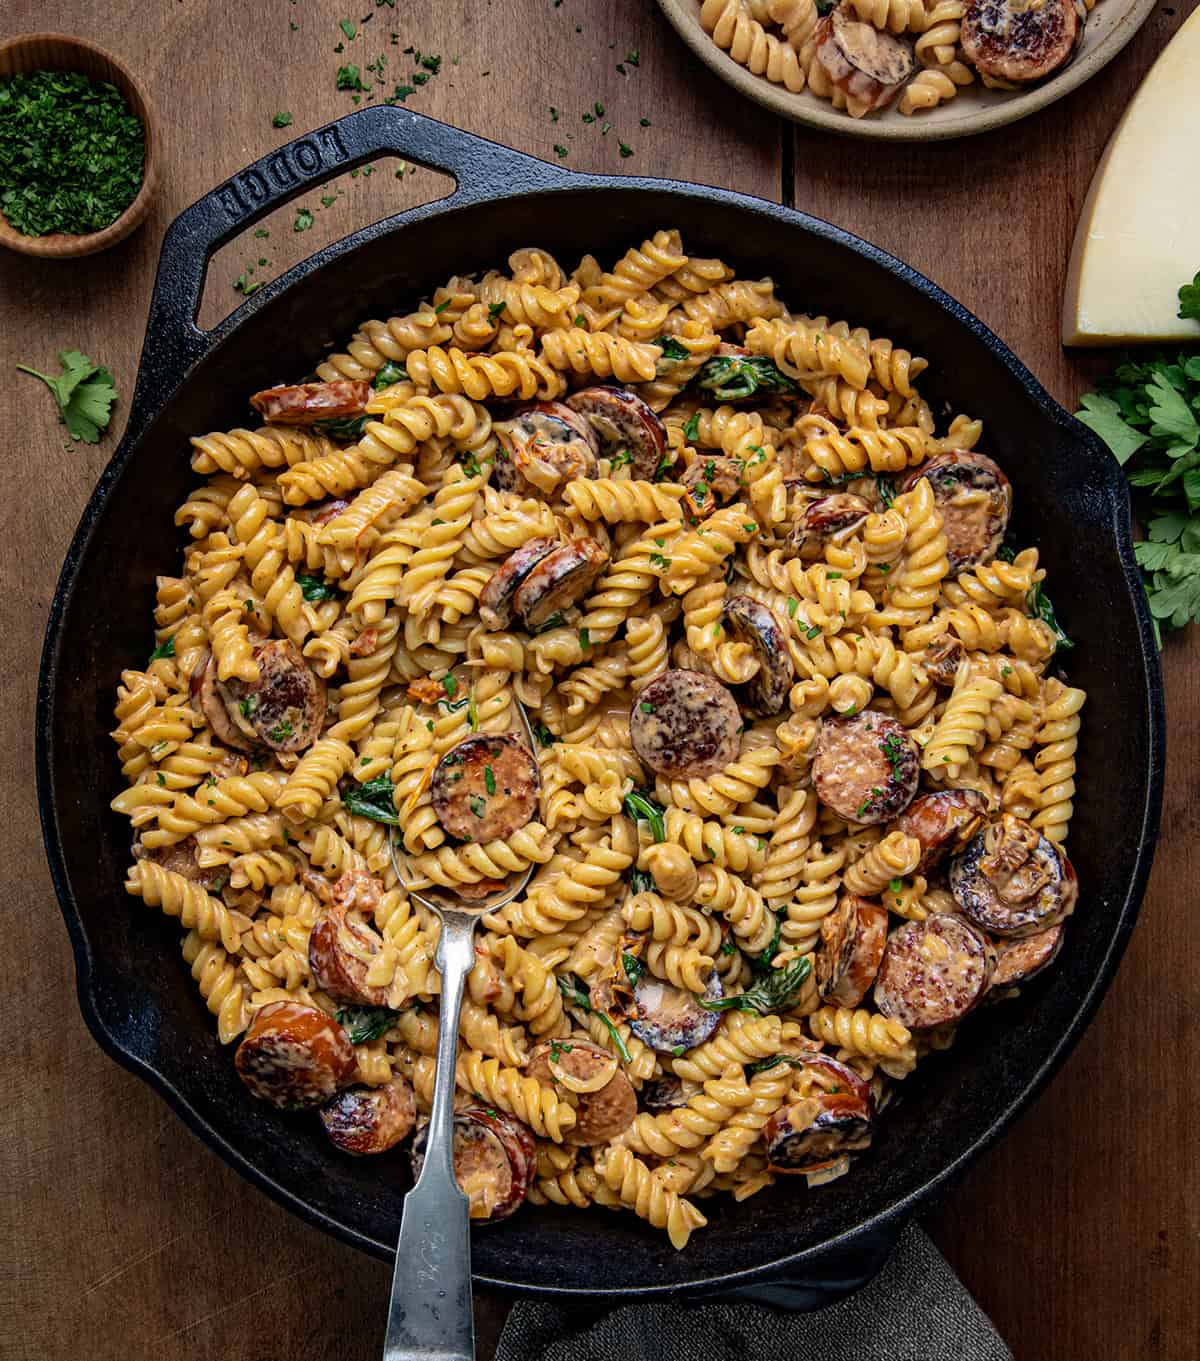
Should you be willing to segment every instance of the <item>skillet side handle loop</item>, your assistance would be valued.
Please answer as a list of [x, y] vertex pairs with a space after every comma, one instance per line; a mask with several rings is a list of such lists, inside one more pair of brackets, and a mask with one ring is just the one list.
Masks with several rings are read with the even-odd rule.
[[[285, 144], [229, 178], [181, 213], [164, 234], [129, 426], [136, 434], [188, 370], [209, 349], [213, 338], [196, 324], [209, 259], [219, 247], [285, 203], [332, 178], [390, 152], [428, 168], [451, 174], [457, 187], [446, 203], [463, 204], [519, 191], [531, 191], [562, 181], [570, 172], [414, 112], [388, 105], [361, 109]], [[274, 295], [274, 286], [239, 306], [228, 321], [245, 315]]]

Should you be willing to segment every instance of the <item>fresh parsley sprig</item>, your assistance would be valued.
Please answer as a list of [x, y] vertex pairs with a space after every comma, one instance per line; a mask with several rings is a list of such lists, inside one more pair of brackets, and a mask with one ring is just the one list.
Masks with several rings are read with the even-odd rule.
[[117, 396], [113, 378], [107, 368], [96, 364], [78, 350], [58, 351], [58, 356], [63, 372], [55, 378], [21, 363], [16, 366], [18, 370], [40, 379], [51, 391], [59, 408], [60, 416], [73, 439], [95, 445], [110, 422], [112, 405]]
[[[1135, 545], [1135, 556], [1141, 568], [1152, 619], [1161, 646], [1162, 630], [1179, 628], [1200, 617], [1200, 352], [1125, 359], [1096, 391], [1083, 396], [1078, 418], [1102, 439], [1125, 470], [1133, 493], [1135, 510], [1146, 531], [1148, 539]], [[1179, 289], [1180, 318], [1200, 320], [1200, 275]]]

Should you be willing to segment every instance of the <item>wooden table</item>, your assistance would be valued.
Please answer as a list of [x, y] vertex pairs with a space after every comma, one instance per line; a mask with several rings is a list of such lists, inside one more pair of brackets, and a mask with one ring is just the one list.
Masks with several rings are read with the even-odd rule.
[[[334, 89], [337, 66], [386, 58], [389, 78], [409, 75], [408, 46], [443, 57], [441, 70], [410, 99], [410, 106], [551, 160], [559, 143], [570, 167], [704, 180], [788, 202], [855, 230], [928, 273], [1008, 340], [1055, 396], [1070, 407], [1100, 364], [1065, 355], [1057, 343], [1059, 298], [1075, 219], [1100, 152], [1134, 87], [1191, 7], [1160, 9], [1110, 68], [1039, 117], [981, 139], [921, 147], [881, 148], [791, 128], [738, 99], [686, 53], [653, 6], [633, 0], [479, 0], [376, 8], [372, 0], [162, 0], [154, 5], [61, 0], [50, 19], [41, 0], [5, 0], [2, 35], [53, 26], [106, 44], [141, 71], [159, 104], [165, 136], [165, 182], [149, 221], [132, 239], [100, 258], [58, 265], [0, 254], [0, 415], [5, 467], [0, 684], [4, 730], [0, 823], [8, 829], [0, 981], [7, 1019], [0, 1102], [0, 1356], [18, 1358], [208, 1357], [347, 1361], [379, 1355], [389, 1278], [385, 1268], [290, 1218], [203, 1148], [149, 1090], [103, 1057], [75, 1011], [71, 956], [45, 869], [34, 807], [32, 741], [35, 674], [46, 612], [67, 540], [125, 418], [99, 446], [65, 449], [47, 394], [11, 368], [18, 360], [46, 368], [58, 348], [77, 347], [109, 364], [125, 397], [131, 391], [162, 228], [191, 200], [289, 136], [351, 109], [351, 95]], [[1161, 848], [1139, 929], [1100, 1016], [1049, 1091], [933, 1218], [935, 1237], [1022, 1361], [1195, 1356], [1200, 1328], [1200, 1168], [1188, 1119], [1197, 1077], [1190, 889], [1200, 876], [1190, 793], [1200, 740], [1195, 704], [1200, 641], [1172, 643], [1166, 669], [1172, 748]], [[240, 301], [231, 284], [251, 264], [260, 278], [389, 210], [443, 192], [430, 171], [397, 180], [389, 163], [376, 175], [338, 180], [307, 233], [292, 231], [297, 204], [275, 215], [268, 239], [239, 239], [214, 258], [201, 320], [212, 322]], [[489, 1356], [505, 1306], [481, 1300], [481, 1354]], [[372, 15], [340, 55], [338, 20]], [[593, 125], [580, 120], [598, 99], [607, 113]], [[270, 124], [284, 110], [295, 120], [287, 133]]]

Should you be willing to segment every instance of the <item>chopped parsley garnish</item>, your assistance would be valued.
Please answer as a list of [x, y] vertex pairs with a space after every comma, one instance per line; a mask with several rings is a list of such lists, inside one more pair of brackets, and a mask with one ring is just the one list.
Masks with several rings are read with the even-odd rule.
[[665, 826], [665, 810], [644, 791], [633, 790], [624, 796], [623, 808], [627, 816], [636, 822], [644, 821], [649, 825], [653, 841], [657, 843], [665, 841], [666, 837]]
[[175, 655], [175, 640], [174, 636], [170, 636], [163, 643], [156, 646], [150, 656], [150, 662], [165, 658], [173, 658]]
[[346, 1030], [349, 1039], [352, 1044], [364, 1044], [378, 1039], [392, 1027], [400, 1013], [388, 1008], [345, 1007], [335, 1011], [335, 1021]]
[[400, 382], [407, 381], [409, 376], [404, 365], [389, 361], [380, 368], [371, 385], [375, 389], [382, 389]]
[[784, 1010], [794, 1005], [811, 971], [811, 962], [805, 955], [780, 969], [771, 969], [745, 992], [733, 996], [715, 999], [697, 998], [698, 1004], [706, 1010], [721, 1011], [734, 1009], [763, 1015]]
[[485, 766], [484, 776], [486, 792], [490, 796], [494, 795], [496, 791], [496, 781], [494, 771], [492, 766], [489, 764]]
[[468, 798], [468, 803], [473, 816], [479, 819], [483, 819], [486, 814], [486, 802], [482, 796], [473, 795]]
[[772, 360], [764, 356], [715, 356], [704, 363], [695, 381], [702, 390], [709, 391], [720, 401], [729, 402], [744, 400], [760, 392], [796, 393], [797, 389], [795, 382], [779, 370]]
[[697, 438], [699, 430], [699, 412], [695, 412], [688, 420], [683, 427], [683, 434], [686, 440], [692, 441]]
[[452, 700], [455, 696], [457, 692], [458, 686], [457, 680], [452, 673], [447, 673], [442, 679], [441, 683], [447, 697]]
[[272, 118], [272, 125], [276, 128], [285, 128], [291, 125], [293, 121], [293, 117], [291, 113], [286, 111], [282, 111], [276, 113]]
[[645, 966], [642, 961], [629, 952], [622, 952], [621, 956], [622, 968], [630, 984], [636, 987], [645, 970]]
[[298, 233], [308, 230], [314, 225], [314, 217], [312, 212], [306, 208], [302, 207], [297, 212], [292, 228], [293, 232]]
[[581, 648], [588, 649], [591, 645], [589, 632], [588, 628], [584, 627], [579, 630], [578, 635]]
[[498, 320], [504, 311], [506, 306], [506, 302], [500, 301], [489, 304], [488, 309], [488, 318], [491, 323]]
[[652, 703], [643, 701], [639, 705], [640, 711], [646, 714], [650, 714], [654, 712], [654, 707]]
[[296, 576], [296, 581], [300, 585], [304, 599], [308, 602], [316, 602], [336, 599], [338, 595], [337, 589], [323, 577], [309, 574], [301, 574]]
[[821, 634], [821, 627], [813, 625], [805, 631], [805, 637], [810, 640], [815, 638]]
[[382, 775], [358, 785], [354, 785], [342, 792], [342, 800], [346, 808], [353, 814], [392, 826], [400, 826], [400, 819], [393, 801], [394, 787], [389, 776]]
[[0, 208], [15, 231], [34, 238], [57, 232], [86, 235], [111, 226], [136, 198], [144, 179], [144, 127], [116, 86], [72, 71], [43, 70], [12, 75], [0, 81]]

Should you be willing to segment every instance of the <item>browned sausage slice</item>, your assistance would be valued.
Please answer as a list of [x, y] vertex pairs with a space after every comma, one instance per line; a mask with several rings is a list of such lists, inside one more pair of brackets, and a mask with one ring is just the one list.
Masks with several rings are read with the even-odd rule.
[[[629, 1018], [630, 1028], [635, 1036], [656, 1052], [675, 1054], [692, 1049], [711, 1037], [721, 1022], [721, 1012], [702, 1008], [693, 994], [645, 973], [635, 985], [633, 1003], [637, 1013]], [[712, 973], [704, 994], [707, 1000], [715, 1000], [724, 994], [719, 974]]]
[[950, 886], [961, 912], [986, 932], [1005, 937], [1031, 936], [1061, 922], [1073, 911], [1079, 887], [1073, 867], [1065, 855], [1029, 823], [1008, 813], [979, 833], [950, 864]]
[[259, 391], [251, 397], [250, 403], [269, 422], [277, 424], [306, 425], [330, 419], [358, 416], [365, 413], [371, 390], [368, 380], [342, 380], [279, 386]]
[[739, 753], [742, 717], [731, 692], [710, 676], [692, 670], [668, 670], [644, 688], [632, 706], [630, 723], [632, 743], [638, 755], [655, 773], [670, 779], [704, 778], [732, 763]]
[[559, 546], [555, 538], [543, 537], [529, 540], [511, 553], [489, 579], [479, 597], [479, 611], [481, 620], [491, 630], [505, 629], [511, 621], [513, 597], [534, 566]]
[[990, 983], [993, 991], [1014, 986], [1031, 980], [1051, 965], [1059, 953], [1064, 935], [1063, 925], [1058, 924], [1029, 937], [1003, 941], [998, 948], [996, 966]]
[[682, 485], [687, 489], [683, 502], [687, 514], [694, 520], [706, 518], [718, 504], [730, 501], [741, 494], [743, 470], [738, 461], [728, 457], [715, 455], [696, 460], [684, 473], [681, 479]]
[[937, 866], [947, 854], [956, 854], [975, 835], [989, 812], [989, 803], [985, 795], [975, 790], [952, 790], [923, 795], [915, 799], [897, 819], [889, 830], [900, 831], [921, 841], [922, 857], [914, 873], [927, 874]]
[[1082, 25], [1073, 0], [1040, 0], [1039, 4], [1024, 0], [969, 0], [961, 25], [961, 41], [965, 56], [982, 74], [1014, 83], [1027, 83], [1043, 79], [1063, 65], [1072, 53]]
[[934, 915], [922, 922], [908, 922], [889, 937], [874, 989], [875, 1005], [884, 1016], [898, 1021], [911, 1030], [924, 1030], [960, 1019], [976, 1005], [988, 987], [995, 963], [995, 952], [985, 936], [962, 918], [950, 915]]
[[877, 904], [846, 892], [842, 896], [834, 912], [826, 916], [821, 923], [821, 947], [816, 956], [816, 979], [822, 999], [833, 1004], [852, 1008], [858, 1006], [876, 977], [886, 944], [888, 912]]
[[568, 398], [567, 405], [586, 418], [597, 435], [601, 453], [620, 466], [632, 460], [632, 477], [654, 481], [667, 455], [666, 435], [662, 423], [646, 402], [637, 394], [618, 387], [598, 385], [582, 389]]
[[358, 1155], [379, 1154], [392, 1148], [412, 1131], [417, 1116], [413, 1088], [403, 1076], [396, 1076], [390, 1082], [378, 1087], [356, 1086], [344, 1089], [320, 1112], [322, 1122], [331, 1141], [344, 1152]]
[[535, 1175], [537, 1160], [536, 1141], [530, 1128], [511, 1115], [495, 1108], [473, 1105], [465, 1108], [462, 1113], [497, 1136], [505, 1148], [513, 1174], [513, 1189], [510, 1206], [498, 1207], [504, 1211], [499, 1217], [506, 1217], [522, 1203]]
[[595, 476], [598, 441], [589, 423], [564, 403], [541, 402], [518, 408], [509, 418], [492, 425], [501, 445], [494, 475], [498, 486], [505, 490], [528, 492], [532, 488], [544, 495], [577, 478]]
[[799, 1173], [815, 1171], [827, 1166], [848, 1152], [865, 1148], [870, 1144], [872, 1132], [872, 1115], [870, 1103], [852, 1092], [831, 1093], [814, 1088], [811, 1094], [781, 1108], [771, 1116], [762, 1132], [769, 1164], [774, 1172]]
[[815, 560], [821, 557], [827, 543], [840, 544], [859, 530], [870, 512], [870, 505], [864, 498], [851, 493], [834, 493], [812, 502], [805, 507], [800, 522], [788, 533], [788, 546], [804, 560]]
[[985, 455], [964, 451], [952, 451], [939, 455], [911, 473], [904, 483], [904, 490], [911, 490], [923, 478], [928, 479], [936, 504], [943, 518], [943, 530], [946, 536], [951, 575], [956, 575], [966, 568], [990, 561], [1002, 544], [1008, 526], [1012, 502], [1011, 483], [997, 464]]
[[539, 768], [529, 749], [513, 734], [496, 735], [474, 734], [456, 745], [439, 761], [431, 780], [431, 797], [436, 815], [447, 833], [461, 840], [482, 842], [509, 837], [530, 821], [536, 811], [540, 786]]
[[899, 721], [869, 708], [856, 715], [822, 720], [812, 767], [812, 779], [819, 799], [843, 819], [863, 824], [881, 823], [899, 815], [915, 797], [919, 775], [919, 753], [916, 744]]
[[689, 1097], [682, 1080], [672, 1074], [667, 1074], [644, 1084], [640, 1092], [640, 1102], [645, 1109], [653, 1111], [662, 1111], [676, 1109], [687, 1104]]
[[609, 553], [598, 541], [590, 538], [581, 538], [559, 547], [539, 560], [528, 573], [513, 597], [513, 606], [529, 630], [540, 629], [557, 614], [571, 607], [584, 597], [609, 562]]
[[832, 83], [844, 92], [854, 115], [885, 107], [896, 95], [913, 72], [915, 63], [911, 46], [893, 35], [859, 19], [849, 6], [841, 5], [821, 21], [814, 33], [816, 59]]
[[787, 645], [784, 629], [772, 609], [746, 595], [728, 596], [722, 608], [722, 624], [732, 639], [749, 644], [759, 663], [759, 669], [745, 688], [748, 699], [747, 711], [758, 715], [773, 716], [783, 709], [795, 677], [795, 669]]
[[[456, 1181], [469, 1201], [469, 1216], [473, 1219], [494, 1219], [506, 1217], [518, 1207], [521, 1199], [514, 1199], [514, 1173], [505, 1145], [495, 1132], [467, 1114], [456, 1114], [453, 1123], [453, 1161]], [[411, 1153], [414, 1176], [419, 1176], [424, 1160], [428, 1137], [428, 1123], [423, 1121], [418, 1126]]]
[[285, 1110], [322, 1106], [353, 1079], [356, 1069], [355, 1053], [345, 1032], [334, 1020], [314, 1007], [292, 1002], [277, 1002], [258, 1011], [234, 1058], [238, 1075], [253, 1095]]
[[573, 1038], [540, 1043], [530, 1055], [525, 1073], [545, 1086], [573, 1093], [577, 1101], [575, 1126], [563, 1137], [566, 1143], [587, 1146], [607, 1143], [631, 1124], [637, 1112], [637, 1097], [631, 1084], [611, 1052], [589, 1041]]
[[310, 746], [320, 734], [326, 711], [326, 683], [315, 674], [292, 643], [282, 639], [271, 639], [257, 647], [254, 654], [260, 673], [257, 682], [244, 682], [235, 678], [223, 684], [226, 707], [232, 720], [242, 732], [251, 735], [254, 742], [280, 752], [297, 752]]
[[948, 633], [937, 638], [927, 646], [922, 662], [931, 681], [940, 688], [952, 689], [955, 683], [959, 667], [966, 656], [966, 650], [961, 642]]
[[334, 999], [364, 1006], [380, 1007], [388, 1005], [388, 991], [385, 987], [368, 985], [366, 979], [372, 960], [383, 948], [383, 939], [363, 919], [371, 915], [381, 896], [379, 881], [363, 871], [348, 871], [333, 885], [333, 904], [320, 913], [310, 932], [308, 949], [310, 970], [315, 984]]
[[219, 681], [215, 660], [209, 652], [205, 652], [196, 665], [189, 680], [189, 690], [192, 704], [211, 729], [218, 741], [237, 750], [249, 752], [255, 749], [258, 741], [251, 731], [245, 731], [235, 720], [236, 704], [231, 706], [225, 685]]
[[198, 846], [194, 836], [188, 836], [180, 842], [148, 849], [138, 840], [133, 842], [132, 855], [136, 860], [147, 859], [193, 882], [202, 883], [208, 886], [223, 875], [224, 866], [199, 867], [197, 857]]

